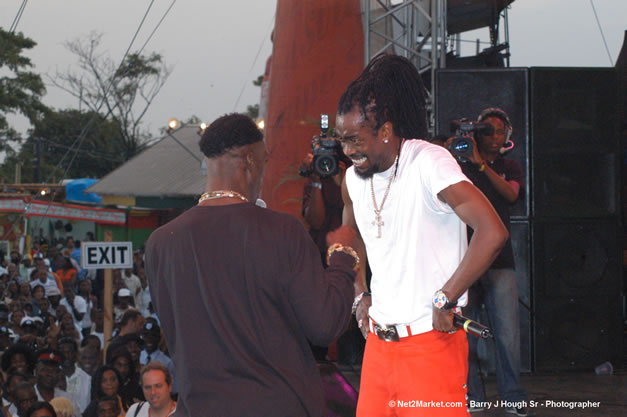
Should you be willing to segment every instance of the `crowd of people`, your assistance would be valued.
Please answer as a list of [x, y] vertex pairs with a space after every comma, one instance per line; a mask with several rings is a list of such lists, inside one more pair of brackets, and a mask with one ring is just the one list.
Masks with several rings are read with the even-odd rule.
[[[78, 417], [122, 416], [136, 403], [141, 404], [137, 415], [167, 416], [174, 412], [177, 383], [173, 365], [164, 342], [158, 317], [152, 312], [149, 288], [144, 272], [141, 251], [135, 252], [133, 268], [113, 271], [113, 319], [115, 324], [112, 339], [104, 340], [104, 271], [80, 269], [80, 243], [69, 237], [62, 244], [48, 245], [35, 244], [25, 257], [14, 251], [8, 256], [0, 255], [0, 335], [2, 403], [0, 407], [0, 416], [25, 417], [29, 416]], [[105, 341], [109, 345], [105, 354]]]

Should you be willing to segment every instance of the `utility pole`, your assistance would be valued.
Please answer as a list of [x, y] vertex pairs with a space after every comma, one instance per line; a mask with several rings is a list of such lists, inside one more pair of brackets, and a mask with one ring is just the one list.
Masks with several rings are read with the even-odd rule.
[[33, 183], [41, 183], [41, 139], [37, 137], [33, 137]]

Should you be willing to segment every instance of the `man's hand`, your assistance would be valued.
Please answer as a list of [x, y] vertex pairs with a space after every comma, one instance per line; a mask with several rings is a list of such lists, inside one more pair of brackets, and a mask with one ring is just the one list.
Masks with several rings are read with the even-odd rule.
[[367, 339], [369, 331], [369, 308], [371, 307], [372, 301], [371, 296], [367, 295], [364, 295], [359, 303], [355, 314], [357, 323], [360, 330], [365, 339]]
[[453, 324], [453, 319], [454, 315], [453, 310], [441, 310], [435, 307], [432, 307], [432, 312], [433, 328], [438, 331], [445, 332], [454, 332], [455, 328]]
[[480, 155], [477, 143], [474, 137], [470, 136], [469, 138], [472, 142], [473, 148], [473, 153], [468, 158], [468, 160], [472, 163], [476, 165], [480, 165], [485, 162], [484, 161], [483, 157]]
[[[303, 160], [300, 166], [300, 170], [303, 171], [309, 170], [312, 166], [313, 160], [313, 155], [312, 153], [308, 153]], [[320, 182], [320, 175], [316, 174], [314, 170], [312, 170], [310, 175], [307, 177], [309, 178], [314, 182]]]
[[350, 226], [343, 225], [338, 228], [328, 233], [326, 238], [327, 242], [327, 246], [331, 246], [332, 244], [337, 243], [341, 244], [344, 246], [349, 246], [354, 249], [356, 248], [358, 244], [357, 235], [356, 231]]

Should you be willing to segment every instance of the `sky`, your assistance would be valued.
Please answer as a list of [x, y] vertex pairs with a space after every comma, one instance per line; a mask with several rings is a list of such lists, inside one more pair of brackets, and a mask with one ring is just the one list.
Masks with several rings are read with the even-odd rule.
[[[172, 68], [172, 74], [144, 118], [145, 126], [155, 137], [171, 116], [187, 120], [192, 114], [208, 122], [223, 114], [235, 111], [245, 111], [247, 105], [258, 103], [260, 90], [251, 81], [264, 72], [266, 58], [271, 54], [272, 45], [269, 39], [276, 9], [276, 0], [232, 0], [228, 1], [202, 0], [154, 0], [134, 45], [138, 49], [146, 40], [173, 1], [174, 5], [147, 45], [145, 52], [159, 52]], [[509, 30], [511, 49], [511, 66], [613, 66], [622, 45], [627, 23], [627, 0], [592, 0], [605, 36], [610, 55], [606, 51], [590, 0], [516, 0], [509, 9]], [[64, 43], [95, 31], [103, 34], [101, 50], [117, 61], [121, 59], [152, 0], [32, 0], [27, 3], [16, 30], [36, 41], [38, 45], [26, 54], [32, 61], [36, 72], [51, 75], [72, 68], [76, 63], [76, 58], [64, 48]], [[49, 84], [44, 103], [59, 109], [78, 106], [77, 99]], [[0, 24], [6, 31], [11, 25], [24, 0], [0, 0]], [[462, 34], [463, 41], [488, 40], [487, 28]], [[9, 122], [21, 132], [27, 131], [28, 122], [22, 117], [11, 117]], [[475, 43], [463, 42], [462, 55], [474, 55]]]

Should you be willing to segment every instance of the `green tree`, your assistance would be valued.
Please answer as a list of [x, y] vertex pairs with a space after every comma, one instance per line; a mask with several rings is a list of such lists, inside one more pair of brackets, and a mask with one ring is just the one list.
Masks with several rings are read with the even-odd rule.
[[[12, 183], [16, 164], [20, 164], [22, 168], [22, 183], [57, 181], [64, 178], [100, 178], [125, 162], [125, 144], [116, 121], [106, 120], [102, 115], [71, 109], [58, 111], [49, 111], [41, 119], [36, 121], [30, 135], [24, 142], [19, 152], [9, 151], [0, 171], [1, 179], [5, 182]], [[38, 182], [35, 173], [36, 147], [39, 147], [40, 176]], [[88, 123], [92, 127], [84, 134], [83, 129]]]
[[150, 133], [142, 127], [141, 122], [153, 101], [159, 93], [171, 72], [160, 54], [141, 55], [137, 53], [128, 54], [120, 65], [106, 54], [99, 51], [102, 35], [94, 32], [86, 38], [78, 38], [66, 43], [66, 48], [78, 58], [78, 70], [61, 73], [49, 77], [52, 83], [78, 99], [79, 109], [86, 107], [88, 111], [103, 114], [105, 118], [114, 122], [118, 128], [125, 147], [124, 153], [126, 160], [141, 151], [151, 137]]
[[25, 51], [32, 48], [37, 44], [32, 40], [27, 38], [21, 33], [16, 34], [7, 32], [0, 28], [0, 72], [4, 75], [0, 76], [0, 150], [11, 151], [8, 141], [19, 141], [19, 134], [8, 124], [7, 114], [20, 113], [25, 116], [33, 123], [47, 111], [46, 106], [42, 104], [41, 99], [45, 92], [45, 87], [40, 75], [30, 71], [32, 64], [29, 58], [22, 55]]
[[[247, 109], [246, 114], [254, 120], [256, 120], [259, 115], [259, 103], [252, 105], [247, 105]], [[261, 87], [262, 83], [263, 83], [264, 75], [262, 74], [257, 77], [257, 79], [252, 81], [253, 85], [257, 87]]]

